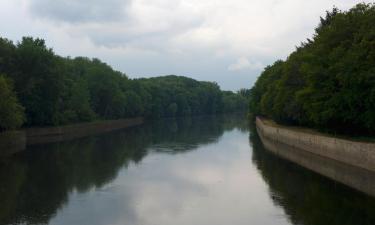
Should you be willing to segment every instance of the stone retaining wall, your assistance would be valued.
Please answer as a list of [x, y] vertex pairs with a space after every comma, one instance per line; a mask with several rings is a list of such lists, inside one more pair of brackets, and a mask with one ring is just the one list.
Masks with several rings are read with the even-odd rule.
[[0, 133], [0, 157], [13, 154], [20, 151], [24, 150], [26, 146], [26, 136], [24, 131], [8, 131], [6, 132]]
[[117, 120], [111, 120], [82, 123], [64, 126], [54, 127], [34, 128], [30, 128], [22, 130], [16, 131], [6, 132], [0, 133], [0, 157], [10, 155], [25, 149], [27, 145], [32, 145], [50, 143], [55, 142], [66, 141], [87, 136], [98, 134], [134, 126], [139, 125], [143, 123], [143, 118], [139, 117], [140, 118], [133, 118]]
[[325, 157], [320, 156], [306, 151], [301, 150], [286, 144], [266, 138], [262, 136], [261, 132], [258, 132], [261, 140], [266, 150], [271, 152], [285, 159], [333, 180], [339, 182], [357, 190], [365, 193], [374, 197], [375, 197], [375, 173], [369, 170], [363, 169], [359, 167], [350, 165]]
[[134, 126], [138, 125], [143, 123], [143, 118], [139, 117], [140, 118], [135, 118], [115, 120], [95, 121], [97, 122], [82, 123], [64, 126], [55, 127], [37, 128], [31, 128], [24, 130], [26, 131], [27, 145], [31, 145], [48, 143], [53, 142], [65, 141], [77, 138], [93, 135]]
[[285, 126], [275, 125], [268, 123], [264, 119], [257, 117], [256, 122], [257, 130], [264, 138], [283, 143], [299, 149], [303, 150], [344, 163], [366, 169], [371, 171], [375, 171], [375, 143], [360, 142], [347, 140], [333, 137], [326, 136], [322, 134], [305, 132], [301, 129], [291, 129]]

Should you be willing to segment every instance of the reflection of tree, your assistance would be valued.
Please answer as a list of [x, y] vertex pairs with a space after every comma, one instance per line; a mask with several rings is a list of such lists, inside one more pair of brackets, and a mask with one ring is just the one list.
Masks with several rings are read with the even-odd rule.
[[182, 152], [193, 150], [199, 146], [215, 142], [222, 135], [224, 131], [232, 129], [243, 122], [242, 117], [215, 117], [184, 118], [150, 122], [142, 126], [129, 129], [81, 139], [73, 141], [36, 146], [32, 147], [27, 151], [12, 158], [0, 162], [0, 177], [1, 181], [0, 192], [0, 224], [14, 224], [21, 223], [34, 224], [47, 223], [69, 199], [69, 194], [73, 191], [85, 192], [93, 188], [100, 187], [115, 179], [120, 169], [126, 167], [131, 163], [138, 163], [147, 155], [150, 150], [176, 154]]
[[314, 225], [357, 225], [355, 224], [367, 225], [374, 224], [375, 218], [375, 199], [352, 190], [342, 185], [316, 174], [297, 165], [280, 158], [265, 150], [254, 128], [253, 128], [250, 134], [250, 142], [253, 148], [253, 160], [263, 178], [270, 188], [270, 194], [274, 203], [282, 207], [293, 224]]

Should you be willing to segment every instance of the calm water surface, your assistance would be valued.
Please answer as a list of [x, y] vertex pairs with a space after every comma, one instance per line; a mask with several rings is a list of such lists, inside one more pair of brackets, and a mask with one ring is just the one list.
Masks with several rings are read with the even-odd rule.
[[302, 225], [348, 225], [375, 224], [375, 203], [374, 199], [275, 156], [264, 149], [255, 131], [249, 128], [244, 117], [205, 117], [151, 122], [139, 127], [73, 141], [32, 147], [25, 152], [0, 162], [0, 224], [107, 225], [246, 225], [285, 225], [289, 224]]

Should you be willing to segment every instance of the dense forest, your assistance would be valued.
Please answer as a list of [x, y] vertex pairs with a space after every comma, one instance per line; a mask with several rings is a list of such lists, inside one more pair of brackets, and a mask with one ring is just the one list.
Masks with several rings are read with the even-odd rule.
[[336, 8], [326, 14], [316, 29], [313, 38], [303, 43], [284, 61], [279, 60], [270, 66], [266, 67], [250, 92], [250, 109], [253, 115], [260, 115], [268, 117], [280, 123], [306, 126], [330, 132], [337, 133], [363, 135], [375, 135], [375, 5], [362, 3], [347, 11], [342, 11]]
[[145, 79], [130, 79], [123, 73], [114, 70], [108, 65], [100, 61], [99, 59], [61, 57], [55, 54], [52, 49], [47, 48], [44, 40], [25, 36], [21, 41], [15, 44], [9, 40], [0, 37], [0, 131], [17, 128], [23, 126], [50, 126], [104, 119], [115, 119], [141, 116], [147, 118], [154, 118], [222, 113], [246, 110], [249, 90], [243, 89], [236, 93], [229, 91], [221, 91], [217, 83], [197, 81], [186, 77], [172, 75]]

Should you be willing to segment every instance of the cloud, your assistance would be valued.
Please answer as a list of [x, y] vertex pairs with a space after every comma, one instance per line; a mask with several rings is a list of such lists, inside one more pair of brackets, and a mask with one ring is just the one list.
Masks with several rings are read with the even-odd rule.
[[29, 9], [34, 18], [43, 19], [52, 26], [56, 26], [55, 22], [62, 23], [67, 34], [82, 38], [88, 38], [97, 46], [144, 48], [158, 51], [162, 53], [191, 53], [196, 54], [197, 51], [218, 55], [230, 55], [235, 58], [244, 55], [249, 55], [253, 58], [267, 57], [272, 58], [286, 57], [300, 42], [311, 36], [322, 15], [334, 5], [346, 7], [350, 4], [353, 5], [354, 0], [317, 0], [313, 1], [301, 0], [206, 0], [100, 0], [23, 0], [29, 3]]
[[[168, 74], [176, 74], [188, 76], [201, 80], [217, 81], [224, 89], [236, 89], [250, 86], [256, 79], [260, 72], [260, 68], [278, 59], [285, 59], [300, 43], [313, 35], [314, 29], [319, 24], [319, 17], [325, 15], [325, 11], [331, 9], [334, 5], [344, 10], [354, 6], [358, 1], [350, 0], [230, 0], [101, 0], [0, 0], [0, 24], [2, 36], [16, 40], [28, 35], [44, 38], [49, 46], [53, 48], [58, 54], [74, 56], [82, 55], [99, 58], [132, 77]], [[227, 73], [236, 74], [236, 79], [230, 79]]]
[[250, 62], [247, 58], [243, 57], [239, 58], [238, 59], [234, 64], [229, 65], [228, 69], [229, 71], [246, 70], [244, 69], [258, 70], [262, 69], [264, 67], [262, 63], [257, 61], [255, 62]]
[[48, 19], [60, 22], [76, 23], [83, 22], [102, 22], [113, 21], [121, 19], [125, 16], [126, 6], [130, 4], [132, 0], [105, 0], [107, 1], [99, 0], [52, 0], [54, 1], [46, 0], [31, 0], [29, 5], [32, 13], [36, 17]]

